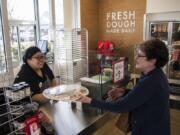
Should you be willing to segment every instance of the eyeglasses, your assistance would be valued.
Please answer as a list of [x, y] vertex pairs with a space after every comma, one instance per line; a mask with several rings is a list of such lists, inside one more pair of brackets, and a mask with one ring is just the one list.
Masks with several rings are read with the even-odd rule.
[[40, 55], [40, 56], [31, 57], [38, 60], [44, 60], [45, 58], [45, 56], [44, 55]]
[[147, 57], [145, 55], [137, 54], [134, 56], [139, 57]]
[[141, 53], [140, 49], [137, 48], [135, 52], [135, 57], [139, 57], [137, 58], [141, 57], [145, 57], [147, 56], [139, 53]]

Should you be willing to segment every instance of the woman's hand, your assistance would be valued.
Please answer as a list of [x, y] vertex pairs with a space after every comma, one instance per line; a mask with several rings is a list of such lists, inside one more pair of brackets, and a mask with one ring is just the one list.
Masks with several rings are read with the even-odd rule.
[[120, 97], [125, 93], [125, 89], [119, 88], [115, 88], [111, 90], [108, 92], [108, 97], [110, 97], [112, 99], [116, 99]]
[[85, 96], [81, 94], [80, 98], [76, 101], [78, 101], [84, 103], [90, 104], [92, 100], [92, 98]]

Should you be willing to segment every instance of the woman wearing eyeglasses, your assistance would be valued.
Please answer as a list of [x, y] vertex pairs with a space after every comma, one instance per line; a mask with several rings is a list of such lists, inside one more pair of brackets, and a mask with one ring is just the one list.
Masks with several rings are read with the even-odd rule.
[[[132, 135], [170, 135], [170, 125], [169, 102], [169, 93], [170, 89], [166, 75], [164, 74], [161, 68], [168, 62], [168, 50], [166, 46], [163, 42], [158, 39], [151, 39], [140, 44], [137, 50], [135, 57], [135, 67], [142, 72], [141, 76], [139, 80], [133, 89], [126, 95], [116, 102], [108, 102], [96, 100], [89, 97], [83, 96], [79, 99], [80, 102], [91, 104], [92, 107], [96, 107], [109, 110], [115, 112], [131, 112], [131, 117], [130, 122], [132, 131]], [[124, 90], [120, 88], [109, 91], [109, 96], [113, 98], [117, 98], [123, 95]]]
[[49, 100], [44, 97], [42, 93], [43, 90], [49, 87], [57, 86], [56, 85], [56, 81], [55, 79], [52, 71], [45, 62], [45, 58], [38, 47], [32, 46], [33, 47], [29, 47], [25, 52], [23, 59], [24, 64], [22, 66], [20, 70], [15, 79], [14, 83], [23, 82], [29, 83], [32, 94], [32, 100], [37, 102], [40, 103], [45, 103], [49, 101]]

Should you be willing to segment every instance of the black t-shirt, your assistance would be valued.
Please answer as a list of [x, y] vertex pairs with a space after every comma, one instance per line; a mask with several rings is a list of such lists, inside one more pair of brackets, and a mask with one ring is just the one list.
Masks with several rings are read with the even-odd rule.
[[22, 65], [21, 69], [17, 75], [15, 79], [14, 83], [25, 82], [29, 84], [30, 86], [30, 90], [31, 88], [32, 95], [41, 93], [43, 91], [42, 86], [42, 85], [47, 79], [52, 80], [54, 79], [54, 76], [52, 71], [48, 66], [47, 64], [44, 64], [44, 66], [41, 70], [43, 75], [43, 77], [41, 77], [37, 74], [36, 73], [29, 65], [25, 64], [23, 65]]

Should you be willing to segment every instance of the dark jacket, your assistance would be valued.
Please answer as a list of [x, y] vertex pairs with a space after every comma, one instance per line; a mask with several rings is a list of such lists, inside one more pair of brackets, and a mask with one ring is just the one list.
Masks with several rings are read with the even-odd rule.
[[142, 75], [139, 80], [135, 87], [125, 96], [120, 100], [116, 102], [110, 102], [98, 101], [94, 99], [93, 99], [91, 103], [92, 106], [100, 108], [109, 110], [115, 112], [126, 112], [131, 111], [131, 117], [132, 135], [170, 135], [170, 124], [169, 103], [169, 86], [168, 81], [166, 77], [161, 69], [155, 69], [146, 75]]

